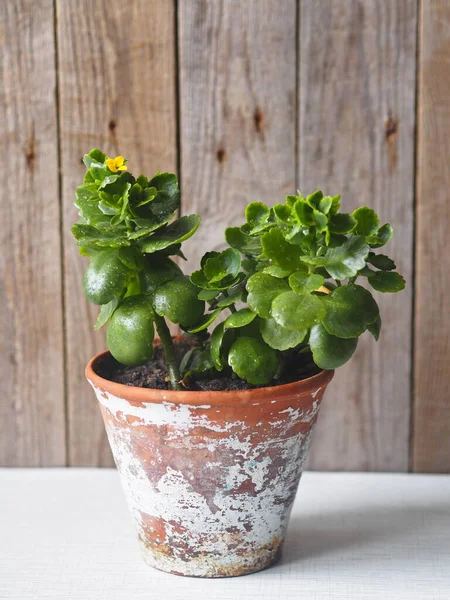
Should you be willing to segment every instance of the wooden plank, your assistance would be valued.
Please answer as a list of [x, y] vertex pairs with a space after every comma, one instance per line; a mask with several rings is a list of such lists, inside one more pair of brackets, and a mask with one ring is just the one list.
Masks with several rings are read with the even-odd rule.
[[2, 385], [0, 452], [0, 466], [59, 466], [65, 464], [64, 366], [58, 183], [57, 129], [56, 122], [54, 19], [52, 0], [1, 0], [0, 5], [0, 37], [2, 49], [0, 60], [0, 152], [2, 159], [0, 254], [0, 378]]
[[450, 283], [448, 272], [448, 232], [450, 225], [449, 192], [450, 186], [450, 75], [450, 1], [429, 0], [421, 3], [419, 77], [419, 96], [417, 206], [416, 269], [415, 370], [415, 394], [413, 432], [412, 470], [430, 472], [450, 472], [450, 406], [449, 397], [450, 321], [449, 305]]
[[377, 344], [366, 334], [351, 362], [338, 371], [326, 397], [311, 450], [310, 469], [333, 469], [405, 471], [408, 467], [409, 425], [410, 420], [411, 334], [413, 215], [416, 39], [416, 0], [382, 0], [375, 2], [368, 0], [330, 1], [300, 0], [299, 75], [299, 187], [305, 194], [320, 187], [328, 194], [341, 194], [343, 208], [349, 212], [359, 205], [369, 205], [378, 212], [383, 222], [391, 222], [396, 230], [388, 249], [408, 283], [407, 290], [397, 295], [377, 295], [384, 323], [381, 339]]
[[104, 333], [94, 334], [92, 327], [98, 310], [89, 305], [82, 294], [81, 281], [86, 262], [79, 256], [69, 229], [77, 218], [76, 211], [72, 204], [76, 187], [83, 178], [84, 168], [80, 161], [83, 154], [96, 145], [111, 155], [122, 154], [129, 159], [130, 169], [151, 174], [157, 170], [176, 170], [176, 162], [175, 23], [174, 1], [170, 0], [155, 2], [140, 0], [129, 3], [112, 0], [68, 2], [58, 0], [59, 80], [60, 94], [64, 248], [65, 260], [65, 298], [67, 334], [69, 435], [69, 465], [103, 466], [112, 464], [112, 459], [95, 399], [84, 378], [84, 367], [90, 357], [105, 347]]
[[296, 1], [288, 0], [278, 3], [268, 0], [228, 1], [181, 0], [179, 4], [179, 45], [180, 59], [181, 169], [184, 213], [196, 212], [202, 216], [202, 224], [195, 237], [185, 244], [185, 253], [188, 258], [187, 270], [195, 269], [204, 251], [224, 248], [224, 227], [242, 223], [244, 206], [250, 201], [257, 200], [273, 204], [282, 200], [286, 194], [295, 191], [296, 49]]

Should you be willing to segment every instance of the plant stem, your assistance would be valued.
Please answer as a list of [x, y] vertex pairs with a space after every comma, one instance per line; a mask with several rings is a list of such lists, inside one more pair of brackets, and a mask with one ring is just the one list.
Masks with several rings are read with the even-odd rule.
[[164, 349], [165, 358], [172, 389], [177, 390], [181, 390], [183, 389], [180, 383], [181, 379], [178, 361], [176, 356], [174, 344], [168, 327], [163, 317], [155, 315], [156, 328]]

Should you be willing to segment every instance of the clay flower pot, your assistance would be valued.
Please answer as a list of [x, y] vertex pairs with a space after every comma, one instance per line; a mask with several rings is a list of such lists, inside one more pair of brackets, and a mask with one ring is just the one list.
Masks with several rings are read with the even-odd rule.
[[302, 381], [279, 386], [241, 391], [218, 392], [170, 391], [125, 386], [102, 378], [95, 371], [109, 353], [103, 353], [91, 360], [86, 369], [86, 375], [97, 396], [114, 457], [134, 520], [146, 562], [157, 569], [180, 575], [206, 577], [236, 576], [258, 571], [274, 563], [280, 555], [293, 503], [325, 388], [333, 376], [333, 371], [325, 371]]

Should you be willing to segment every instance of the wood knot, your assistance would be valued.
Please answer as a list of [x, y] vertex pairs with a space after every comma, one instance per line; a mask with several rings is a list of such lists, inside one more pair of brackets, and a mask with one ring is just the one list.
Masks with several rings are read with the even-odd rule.
[[31, 132], [28, 142], [26, 152], [25, 150], [25, 155], [27, 167], [31, 170], [33, 170], [36, 157], [35, 146], [35, 130], [34, 123], [32, 123]]
[[34, 162], [36, 157], [35, 154], [34, 150], [28, 150], [25, 155], [28, 168], [33, 168]]
[[111, 133], [114, 134], [116, 129], [117, 125], [116, 121], [113, 119], [112, 118], [109, 122], [108, 127]]
[[394, 171], [397, 165], [397, 138], [399, 127], [399, 120], [393, 117], [389, 117], [385, 122], [385, 139], [387, 146], [387, 154], [388, 166], [390, 172]]
[[264, 115], [260, 109], [261, 108], [257, 107], [254, 112], [253, 118], [254, 122], [255, 129], [258, 133], [262, 133], [264, 129]]
[[397, 119], [390, 117], [386, 120], [385, 125], [385, 137], [386, 141], [390, 142], [391, 141], [393, 136], [395, 137], [398, 132], [399, 123], [398, 119]]
[[219, 148], [216, 154], [217, 160], [219, 163], [223, 163], [226, 158], [226, 152], [223, 148]]

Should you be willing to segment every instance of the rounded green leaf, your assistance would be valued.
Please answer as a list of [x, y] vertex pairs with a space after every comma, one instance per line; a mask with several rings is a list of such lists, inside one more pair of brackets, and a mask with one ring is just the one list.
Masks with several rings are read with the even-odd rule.
[[253, 275], [248, 279], [246, 288], [248, 292], [247, 301], [250, 308], [262, 318], [268, 318], [270, 314], [272, 302], [276, 296], [290, 289], [287, 283], [283, 280], [264, 273], [258, 272]]
[[225, 327], [230, 328], [238, 328], [246, 326], [250, 323], [255, 319], [256, 315], [253, 311], [248, 308], [244, 308], [230, 315], [229, 315], [225, 321]]
[[244, 337], [239, 337], [232, 345], [229, 351], [228, 358], [228, 363], [235, 373], [241, 378], [254, 385], [263, 385], [269, 383], [274, 376], [278, 366], [278, 361], [276, 351], [271, 348], [262, 340], [256, 338]]
[[327, 312], [322, 321], [323, 325], [330, 334], [342, 338], [355, 338], [362, 334], [367, 328], [369, 324], [374, 322], [379, 313], [378, 305], [369, 291], [362, 287], [354, 284], [350, 284], [335, 289], [330, 295], [325, 298]]
[[260, 325], [260, 331], [263, 339], [271, 348], [282, 351], [295, 347], [305, 339], [307, 332], [307, 330], [294, 331], [284, 328], [276, 322], [274, 318], [270, 317], [270, 318], [261, 320]]
[[352, 216], [357, 221], [356, 229], [356, 233], [365, 236], [369, 236], [377, 232], [379, 225], [379, 220], [377, 215], [373, 209], [366, 207], [360, 207], [353, 212]]
[[328, 370], [334, 369], [339, 367], [346, 363], [351, 357], [356, 349], [359, 338], [342, 339], [329, 334], [322, 325], [318, 324], [311, 328], [309, 342], [314, 361], [320, 368]]
[[203, 271], [206, 278], [210, 283], [219, 282], [228, 277], [236, 277], [239, 272], [241, 265], [241, 259], [239, 251], [233, 248], [230, 248], [206, 260], [204, 264]]
[[264, 255], [274, 264], [284, 269], [290, 269], [295, 270], [301, 266], [301, 255], [299, 247], [289, 243], [285, 239], [281, 231], [278, 227], [275, 227], [263, 234], [261, 238]]
[[154, 314], [150, 302], [145, 295], [128, 296], [114, 312], [110, 320], [107, 331], [107, 345], [114, 358], [120, 363], [131, 366], [143, 364], [151, 358], [153, 349], [152, 344], [154, 336]]
[[152, 257], [147, 257], [144, 267], [140, 274], [142, 292], [145, 294], [150, 294], [154, 292], [157, 287], [177, 277], [183, 277], [183, 273], [177, 264], [167, 257], [160, 257], [156, 260], [152, 260]]
[[303, 272], [296, 272], [289, 277], [289, 285], [296, 293], [300, 294], [313, 292], [323, 285], [324, 281], [324, 277], [322, 275], [314, 274], [309, 275]]
[[268, 207], [264, 204], [260, 202], [253, 202], [248, 204], [245, 210], [245, 214], [248, 225], [249, 223], [252, 227], [266, 223], [270, 215], [270, 211]]
[[157, 233], [152, 235], [145, 241], [140, 240], [140, 247], [143, 253], [152, 253], [163, 249], [173, 244], [180, 243], [193, 235], [200, 225], [200, 217], [197, 215], [188, 215], [182, 217], [174, 222], [160, 229]]
[[403, 290], [405, 287], [406, 283], [403, 277], [399, 273], [395, 272], [382, 271], [378, 271], [368, 277], [368, 280], [371, 286], [376, 290], [382, 292], [387, 292], [394, 293]]
[[89, 301], [99, 305], [107, 304], [117, 297], [121, 296], [127, 285], [131, 272], [123, 263], [119, 258], [117, 250], [105, 250], [98, 253], [93, 257], [84, 274], [83, 285], [84, 294]]
[[350, 232], [356, 228], [357, 222], [355, 218], [350, 215], [346, 213], [337, 213], [332, 215], [329, 221], [329, 232], [337, 234], [344, 234]]
[[396, 266], [395, 262], [387, 256], [383, 254], [376, 254], [370, 251], [367, 261], [378, 269], [385, 271], [390, 271], [395, 270]]
[[278, 324], [290, 330], [299, 331], [310, 328], [313, 325], [321, 321], [325, 314], [325, 306], [322, 299], [317, 296], [309, 294], [304, 294], [300, 295], [293, 291], [287, 291], [277, 296], [272, 303], [272, 316]]
[[156, 288], [153, 297], [153, 304], [156, 313], [161, 316], [165, 316], [174, 323], [178, 323], [185, 327], [196, 325], [203, 315], [205, 306], [204, 302], [198, 299], [198, 289], [188, 278], [183, 276], [168, 281]]
[[377, 232], [369, 236], [366, 241], [372, 247], [379, 247], [383, 246], [391, 240], [393, 233], [393, 227], [388, 223], [379, 228]]

